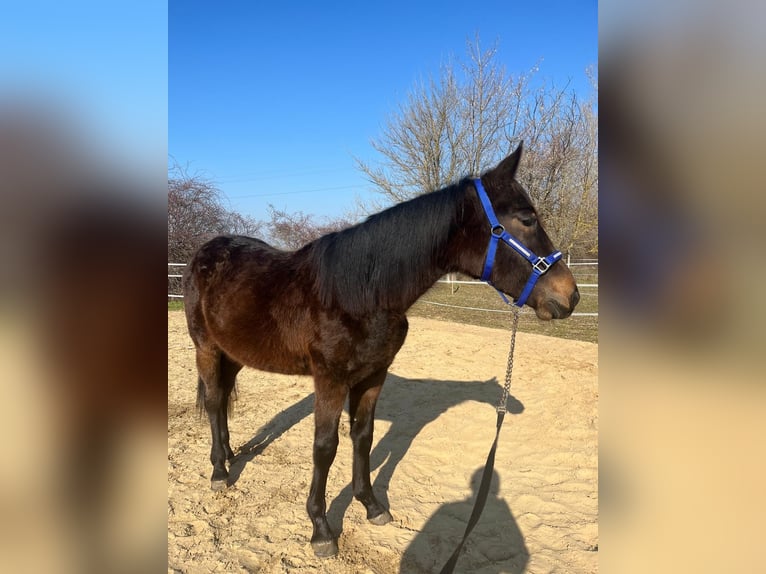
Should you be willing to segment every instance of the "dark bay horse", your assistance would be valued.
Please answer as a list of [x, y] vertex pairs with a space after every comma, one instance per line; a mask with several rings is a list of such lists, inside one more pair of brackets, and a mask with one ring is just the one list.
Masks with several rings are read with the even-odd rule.
[[[392, 520], [390, 512], [375, 498], [370, 481], [370, 462], [375, 406], [389, 367], [408, 334], [407, 309], [444, 274], [458, 271], [478, 279], [482, 275], [492, 230], [476, 189], [483, 187], [501, 225], [531, 252], [547, 254], [554, 251], [526, 191], [515, 179], [522, 146], [481, 177], [480, 184], [469, 179], [394, 206], [353, 227], [321, 237], [294, 252], [280, 251], [257, 239], [238, 236], [220, 236], [203, 245], [190, 261], [184, 279], [185, 310], [190, 334], [195, 345], [198, 374], [198, 405], [208, 413], [212, 434], [212, 489], [226, 488], [229, 475], [225, 464], [235, 456], [229, 444], [227, 409], [238, 371], [244, 366], [286, 374], [310, 375], [314, 378], [315, 402], [314, 470], [306, 509], [313, 524], [312, 547], [318, 557], [337, 554], [337, 541], [327, 522], [325, 497], [328, 472], [336, 454], [340, 416], [348, 396], [353, 448], [352, 494], [366, 507], [368, 521], [381, 526]], [[576, 284], [566, 264], [557, 260], [538, 280], [526, 301], [542, 320], [569, 317], [579, 299]], [[489, 280], [498, 290], [518, 298], [531, 272], [531, 263], [505, 244], [497, 248]]]

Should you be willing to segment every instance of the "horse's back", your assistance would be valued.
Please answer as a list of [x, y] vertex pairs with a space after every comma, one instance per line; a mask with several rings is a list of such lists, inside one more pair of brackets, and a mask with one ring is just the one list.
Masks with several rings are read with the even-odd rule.
[[196, 289], [201, 293], [207, 290], [219, 287], [237, 280], [241, 274], [255, 275], [268, 272], [276, 265], [289, 259], [290, 253], [275, 248], [261, 240], [245, 236], [223, 235], [214, 238], [201, 246], [191, 259], [184, 275], [184, 296], [188, 291]]
[[201, 246], [194, 255], [188, 267], [189, 273], [198, 277], [207, 276], [217, 271], [224, 271], [244, 261], [257, 265], [268, 266], [274, 261], [288, 257], [289, 253], [273, 247], [262, 240], [245, 236], [231, 235], [221, 235], [210, 240]]

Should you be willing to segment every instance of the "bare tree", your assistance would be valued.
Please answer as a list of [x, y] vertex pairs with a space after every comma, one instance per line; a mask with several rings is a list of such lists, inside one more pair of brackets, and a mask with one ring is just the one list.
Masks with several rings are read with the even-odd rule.
[[452, 63], [443, 66], [438, 77], [419, 82], [396, 112], [389, 117], [380, 138], [371, 142], [372, 147], [384, 158], [381, 164], [374, 166], [357, 158], [357, 166], [377, 189], [390, 202], [397, 202], [438, 189], [467, 173], [477, 174], [488, 159], [500, 159], [502, 137], [514, 103], [507, 95], [520, 93], [519, 86], [527, 79], [519, 78], [520, 85], [514, 86], [503, 68], [496, 63], [496, 47], [482, 52], [477, 38], [474, 43], [468, 43], [470, 63], [459, 67]]
[[212, 183], [200, 175], [189, 175], [184, 168], [175, 164], [170, 169], [168, 181], [168, 262], [186, 262], [204, 242], [219, 234], [233, 234], [265, 237], [276, 245], [286, 249], [296, 249], [325, 234], [353, 225], [352, 216], [320, 219], [302, 212], [289, 213], [269, 206], [270, 220], [264, 222], [225, 208], [222, 192]]
[[598, 246], [597, 228], [598, 216], [598, 135], [595, 93], [590, 99], [583, 101], [570, 91], [556, 89], [544, 84], [530, 94], [524, 109], [524, 116], [517, 133], [507, 132], [506, 139], [509, 146], [522, 138], [525, 142], [525, 153], [520, 177], [522, 182], [528, 189], [541, 214], [552, 239], [563, 251], [577, 255], [596, 254]]
[[214, 185], [200, 176], [190, 176], [180, 167], [176, 165], [171, 168], [168, 180], [168, 260], [175, 262], [186, 262], [200, 245], [216, 235], [227, 233], [250, 235], [257, 235], [264, 224], [251, 218], [226, 209], [223, 205], [223, 199], [220, 190]]
[[517, 109], [523, 89], [527, 81], [527, 76], [521, 76], [514, 81], [496, 61], [497, 46], [482, 52], [478, 36], [475, 41], [467, 45], [470, 63], [463, 65], [465, 83], [459, 88], [458, 106], [455, 115], [461, 134], [457, 141], [458, 145], [457, 154], [461, 159], [464, 174], [479, 175], [483, 168], [487, 167], [487, 163], [499, 158], [504, 152], [502, 145], [507, 123]]
[[597, 251], [597, 198], [598, 188], [597, 117], [595, 96], [584, 102], [572, 91], [543, 82], [532, 83], [538, 68], [512, 78], [497, 62], [497, 47], [482, 51], [478, 37], [467, 45], [468, 61], [460, 66], [450, 63], [440, 69], [439, 77], [419, 82], [387, 122], [380, 137], [370, 143], [382, 158], [378, 165], [356, 159], [358, 167], [388, 203], [398, 202], [440, 188], [467, 174], [477, 175], [498, 161], [521, 140], [526, 144], [520, 172], [547, 224], [548, 232], [563, 250], [592, 253]]
[[265, 224], [268, 229], [270, 240], [280, 247], [287, 249], [295, 250], [324, 235], [351, 226], [353, 222], [347, 217], [340, 217], [332, 219], [325, 219], [319, 220], [313, 216], [301, 212], [289, 213], [269, 206], [270, 221]]
[[459, 140], [462, 135], [450, 117], [457, 105], [457, 86], [451, 67], [442, 69], [442, 74], [438, 80], [430, 79], [426, 82], [421, 81], [409, 95], [406, 103], [400, 106], [398, 111], [389, 118], [380, 139], [371, 142], [373, 148], [384, 157], [382, 165], [374, 167], [358, 159], [357, 165], [384, 196], [393, 202], [398, 202], [422, 193], [438, 189], [442, 182], [456, 176], [459, 170], [458, 156], [451, 152], [460, 145]]

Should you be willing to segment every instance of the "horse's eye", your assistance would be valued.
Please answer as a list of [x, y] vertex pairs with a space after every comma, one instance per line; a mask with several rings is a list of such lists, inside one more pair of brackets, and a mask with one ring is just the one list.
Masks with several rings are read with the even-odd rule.
[[527, 227], [530, 227], [536, 224], [537, 218], [534, 212], [522, 212], [518, 214], [518, 218], [523, 225]]

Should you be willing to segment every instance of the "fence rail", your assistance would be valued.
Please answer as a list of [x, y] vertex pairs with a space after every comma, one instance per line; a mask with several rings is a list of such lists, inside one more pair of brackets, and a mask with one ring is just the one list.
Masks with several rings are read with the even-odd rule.
[[[490, 312], [508, 312], [503, 310], [477, 307], [451, 305], [443, 303], [422, 300], [423, 303], [466, 310]], [[451, 279], [447, 275], [445, 279], [439, 279], [437, 283], [453, 285], [464, 285], [487, 286], [485, 282], [473, 280], [463, 280]], [[571, 261], [567, 260], [568, 267], [583, 266], [598, 267], [598, 260], [581, 260]], [[571, 316], [598, 317], [598, 312], [575, 312]], [[598, 289], [599, 283], [578, 283], [578, 287], [583, 288], [587, 288]], [[168, 279], [178, 279], [182, 278], [182, 274], [168, 273]], [[183, 299], [183, 295], [169, 293], [167, 298], [178, 299]], [[185, 267], [186, 263], [168, 263], [168, 267]], [[597, 296], [597, 294], [591, 293], [581, 293], [581, 296]]]
[[[465, 285], [488, 286], [485, 282], [473, 280], [453, 280], [448, 278], [446, 279], [440, 279], [436, 282], [439, 283], [454, 285]], [[570, 267], [573, 266], [598, 266], [598, 262], [583, 262], [574, 262], [566, 264]], [[583, 288], [598, 288], [599, 284], [597, 283], [582, 283], [578, 282], [578, 287]], [[182, 263], [168, 263], [168, 267], [184, 267], [188, 264]], [[167, 278], [182, 278], [183, 274], [168, 274]], [[177, 298], [183, 298], [183, 296], [178, 294], [168, 294], [168, 297]], [[591, 316], [595, 314], [587, 314]]]

